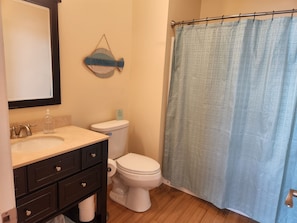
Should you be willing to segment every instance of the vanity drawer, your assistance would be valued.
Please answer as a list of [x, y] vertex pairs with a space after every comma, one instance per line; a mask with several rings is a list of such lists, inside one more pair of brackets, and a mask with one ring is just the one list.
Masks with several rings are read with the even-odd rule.
[[17, 205], [18, 223], [35, 223], [55, 212], [57, 209], [57, 188], [56, 184], [49, 186], [31, 194], [21, 199], [17, 199]]
[[30, 192], [36, 189], [58, 180], [65, 177], [77, 172], [80, 170], [81, 163], [80, 158], [80, 150], [75, 151], [71, 152], [61, 155], [42, 161], [29, 165], [27, 170], [28, 176], [28, 186]]
[[58, 184], [59, 192], [59, 207], [62, 208], [78, 200], [96, 190], [101, 187], [102, 168], [102, 164], [99, 164], [84, 171], [74, 176], [68, 178], [59, 182]]
[[17, 198], [26, 194], [28, 190], [27, 189], [27, 174], [26, 167], [22, 167], [20, 168], [14, 169], [14, 176], [15, 194], [16, 198]]
[[82, 150], [82, 168], [84, 169], [95, 165], [101, 162], [102, 162], [102, 151], [103, 153], [102, 144], [104, 143], [97, 143], [86, 147], [83, 149]]

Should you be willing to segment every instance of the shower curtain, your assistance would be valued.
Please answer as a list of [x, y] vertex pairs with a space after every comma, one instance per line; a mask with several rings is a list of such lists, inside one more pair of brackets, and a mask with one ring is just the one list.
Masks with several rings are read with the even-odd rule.
[[163, 175], [174, 186], [188, 189], [197, 196], [214, 204], [220, 208], [234, 209], [245, 214], [262, 223], [270, 223], [277, 222], [282, 223], [297, 222], [297, 209], [289, 208], [284, 205], [285, 198], [290, 188], [297, 189], [297, 137], [296, 114], [297, 84], [297, 19], [292, 17], [263, 20], [242, 20], [231, 22], [221, 22], [213, 24], [188, 25], [177, 28], [173, 52], [171, 79], [166, 119], [165, 138], [163, 161]]

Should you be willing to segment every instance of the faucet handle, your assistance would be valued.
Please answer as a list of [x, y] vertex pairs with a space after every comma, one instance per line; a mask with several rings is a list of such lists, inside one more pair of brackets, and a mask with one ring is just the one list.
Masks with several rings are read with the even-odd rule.
[[[32, 134], [31, 126], [32, 127], [36, 126], [36, 123], [35, 125], [29, 124], [28, 124], [21, 124], [17, 126], [17, 127], [13, 125], [10, 129], [10, 137], [11, 139], [27, 137], [27, 136], [31, 136]], [[24, 131], [26, 132], [23, 132]]]
[[32, 134], [32, 132], [31, 127], [34, 125], [32, 125], [28, 123], [28, 124], [23, 125], [25, 126], [27, 136], [31, 136]]
[[16, 131], [16, 127], [14, 126], [13, 125], [10, 129], [10, 138], [13, 139], [18, 138]]
[[[24, 137], [31, 136], [32, 134], [31, 127], [30, 129], [30, 124], [21, 124], [20, 126], [19, 124], [18, 132], [16, 134], [18, 138], [22, 138]], [[25, 131], [25, 134], [22, 132]]]
[[27, 126], [27, 127], [31, 129], [32, 127], [36, 127], [38, 125], [36, 124], [31, 124], [29, 123], [25, 125]]

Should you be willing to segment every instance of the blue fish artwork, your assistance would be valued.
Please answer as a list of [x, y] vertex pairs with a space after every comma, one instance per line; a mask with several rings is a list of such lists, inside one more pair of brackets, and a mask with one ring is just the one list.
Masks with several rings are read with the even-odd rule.
[[115, 60], [114, 56], [112, 55], [111, 51], [104, 48], [98, 48], [89, 56], [87, 56], [84, 60], [84, 62], [89, 69], [94, 72], [97, 76], [102, 77], [109, 77], [113, 75], [114, 74], [114, 70], [117, 69], [122, 72], [124, 65], [124, 59], [122, 58], [118, 60]]

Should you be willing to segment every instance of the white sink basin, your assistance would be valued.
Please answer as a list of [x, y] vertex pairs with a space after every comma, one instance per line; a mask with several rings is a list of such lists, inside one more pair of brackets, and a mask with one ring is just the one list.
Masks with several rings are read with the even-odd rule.
[[15, 143], [11, 144], [11, 150], [17, 152], [17, 151], [22, 152], [26, 151], [27, 152], [31, 152], [40, 150], [47, 149], [57, 146], [63, 143], [64, 141], [64, 139], [60, 137], [56, 136], [39, 136], [41, 137], [37, 137], [31, 138], [29, 137]]

